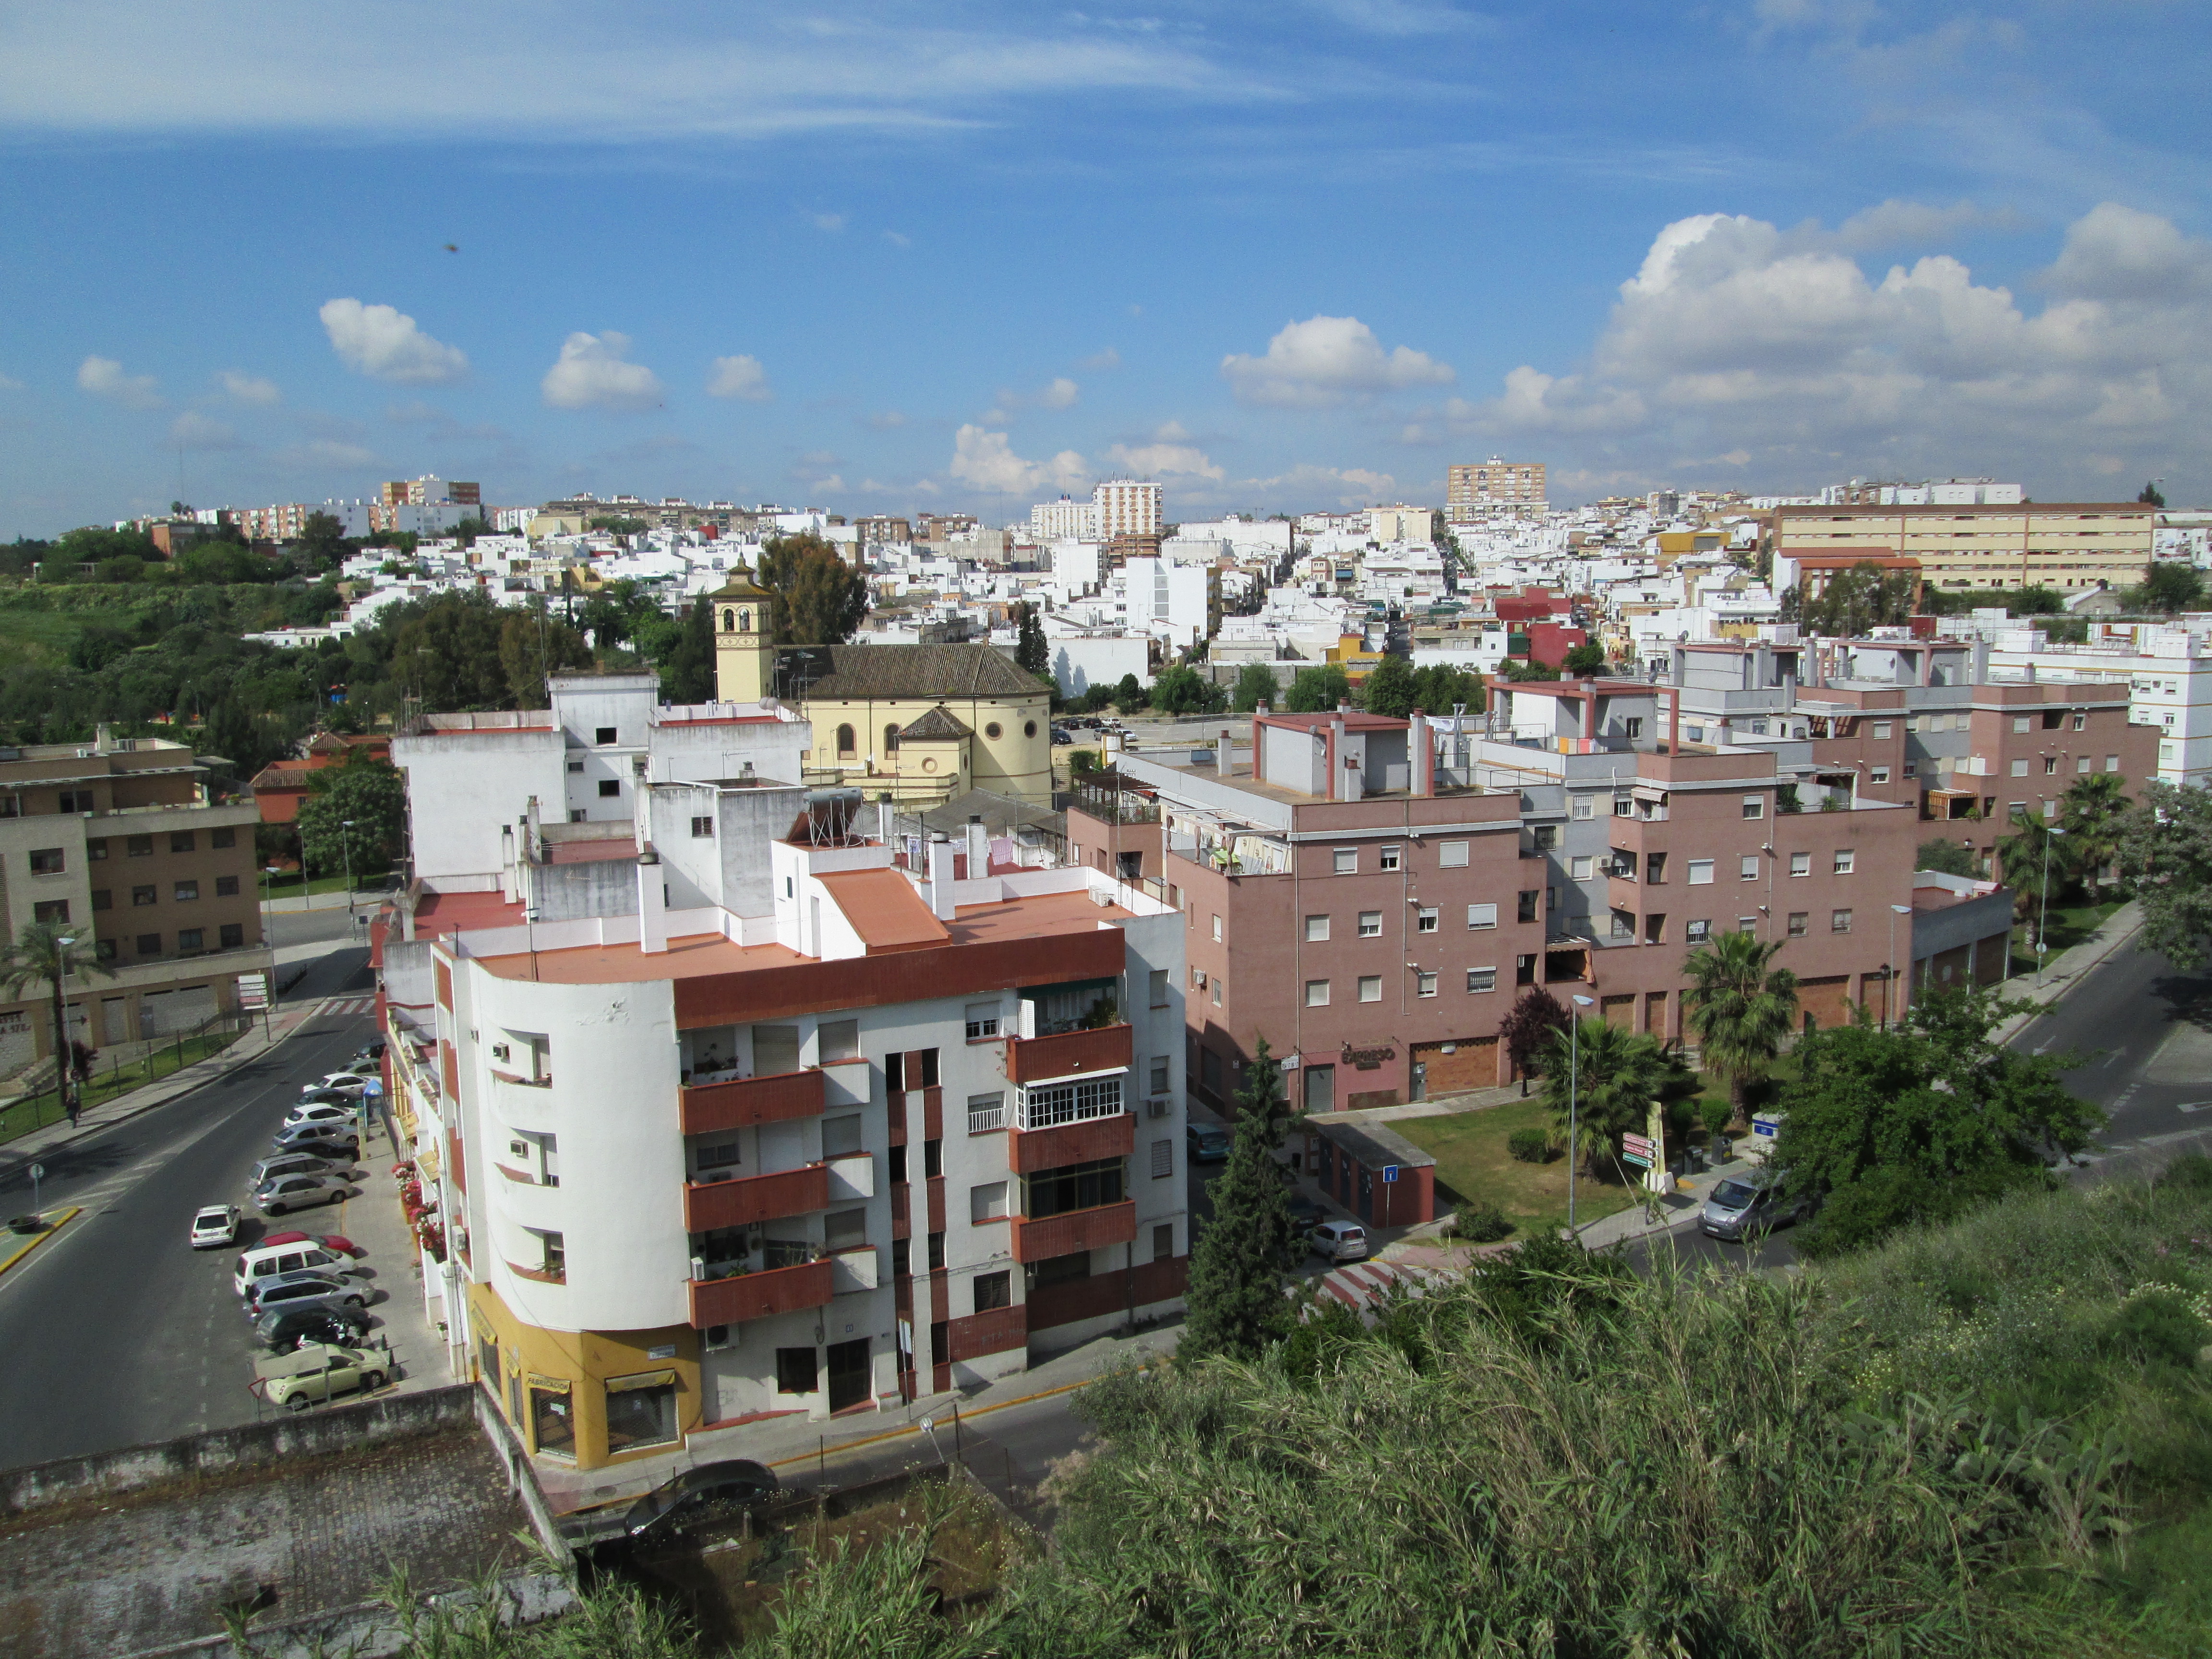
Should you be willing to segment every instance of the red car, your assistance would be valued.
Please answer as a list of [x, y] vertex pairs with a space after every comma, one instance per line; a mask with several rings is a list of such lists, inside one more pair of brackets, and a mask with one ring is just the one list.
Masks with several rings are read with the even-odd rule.
[[341, 1235], [314, 1235], [301, 1231], [286, 1231], [268, 1235], [258, 1241], [256, 1249], [294, 1243], [309, 1243], [318, 1245], [334, 1253], [358, 1259], [365, 1254], [364, 1249]]

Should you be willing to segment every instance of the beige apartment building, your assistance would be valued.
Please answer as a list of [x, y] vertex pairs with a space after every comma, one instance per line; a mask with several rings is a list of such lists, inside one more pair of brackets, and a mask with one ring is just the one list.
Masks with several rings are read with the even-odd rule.
[[1845, 555], [1906, 557], [1917, 561], [1926, 587], [1951, 592], [2041, 585], [2063, 593], [2138, 584], [2152, 562], [2156, 510], [2148, 504], [2106, 502], [1904, 506], [1785, 506], [1775, 509], [1772, 547], [1778, 559]]
[[[264, 940], [256, 881], [254, 802], [212, 803], [206, 765], [185, 745], [162, 739], [110, 739], [104, 734], [93, 743], [0, 749], [0, 907], [9, 941], [34, 921], [75, 927], [82, 951], [113, 973], [74, 975], [66, 990], [73, 1038], [101, 1050], [189, 1030], [236, 1007], [238, 975], [266, 973], [274, 960]], [[51, 991], [39, 985], [26, 998], [0, 1003], [0, 1078], [13, 1075], [52, 1053]]]
[[1452, 525], [1475, 524], [1500, 517], [1539, 517], [1548, 509], [1545, 463], [1509, 462], [1494, 456], [1484, 462], [1454, 465], [1449, 468], [1446, 515]]
[[1372, 540], [1387, 544], [1394, 543], [1429, 543], [1434, 539], [1435, 511], [1430, 507], [1395, 505], [1370, 508], [1370, 536]]

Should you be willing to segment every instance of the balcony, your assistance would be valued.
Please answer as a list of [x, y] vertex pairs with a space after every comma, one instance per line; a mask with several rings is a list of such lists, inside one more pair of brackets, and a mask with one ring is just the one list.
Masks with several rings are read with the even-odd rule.
[[686, 1231], [698, 1233], [805, 1214], [827, 1207], [829, 1165], [816, 1164], [789, 1170], [716, 1182], [688, 1182], [684, 1191]]
[[691, 1327], [701, 1329], [829, 1305], [834, 1295], [834, 1267], [830, 1259], [689, 1285]]
[[1008, 1168], [1016, 1173], [1027, 1173], [1115, 1157], [1127, 1157], [1133, 1152], [1134, 1118], [1124, 1113], [1036, 1130], [1014, 1130], [1008, 1134]]
[[682, 1133], [689, 1136], [817, 1115], [824, 1109], [825, 1091], [823, 1073], [812, 1069], [711, 1084], [684, 1085], [680, 1090]]
[[1040, 1218], [1014, 1218], [1011, 1228], [1012, 1256], [1017, 1262], [1028, 1264], [1083, 1250], [1134, 1242], [1136, 1228], [1133, 1200]]
[[1069, 1031], [1048, 1036], [1010, 1040], [1006, 1046], [1006, 1073], [1010, 1081], [1018, 1085], [1127, 1068], [1132, 1064], [1133, 1040], [1132, 1027], [1125, 1023], [1094, 1030]]

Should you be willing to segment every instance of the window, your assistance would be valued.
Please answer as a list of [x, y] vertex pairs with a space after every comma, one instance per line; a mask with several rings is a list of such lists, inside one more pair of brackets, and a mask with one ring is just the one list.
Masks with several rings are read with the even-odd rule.
[[1810, 874], [1810, 854], [1808, 851], [1799, 851], [1790, 854], [1789, 872], [1791, 877], [1805, 877]]
[[895, 722], [886, 724], [884, 729], [883, 746], [886, 753], [896, 752], [899, 745], [900, 724]]
[[135, 948], [139, 955], [158, 955], [161, 949], [161, 935], [156, 932], [136, 935]]
[[973, 1311], [978, 1314], [1011, 1306], [1011, 1272], [1003, 1271], [977, 1275], [971, 1280]]
[[2092, 766], [2091, 757], [2085, 755], [2076, 757], [2075, 767], [2076, 774], [2087, 774], [2090, 772]]
[[1757, 820], [1765, 817], [1765, 799], [1763, 795], [1744, 795], [1741, 799], [1741, 817], [1746, 820]]
[[1217, 975], [1212, 976], [1209, 988], [1212, 1006], [1218, 1007], [1223, 1006], [1225, 991], [1225, 982]]
[[1022, 1214], [1035, 1218], [1121, 1202], [1125, 1197], [1125, 1159], [1112, 1157], [1036, 1172], [1022, 1176], [1024, 1202]]
[[1644, 942], [1647, 945], [1658, 945], [1664, 943], [1666, 916], [1665, 913], [1650, 913], [1644, 917]]
[[1152, 1058], [1149, 1067], [1148, 1092], [1154, 1097], [1166, 1096], [1170, 1091], [1170, 1060], [1169, 1056], [1158, 1055]]
[[2053, 775], [2057, 771], [2057, 761], [2056, 757], [2045, 757], [2043, 763], [2045, 775]]
[[2116, 754], [2106, 756], [2104, 770], [2108, 773], [2118, 773], [2120, 769], [2120, 757]]
[[230, 826], [213, 829], [210, 833], [210, 846], [218, 849], [232, 848], [235, 844], [235, 830]]
[[1359, 912], [1358, 922], [1358, 936], [1363, 939], [1380, 937], [1382, 933], [1382, 912], [1378, 910]]
[[776, 1351], [776, 1387], [779, 1393], [798, 1395], [815, 1392], [817, 1385], [817, 1350], [811, 1346], [779, 1347]]
[[1634, 816], [1634, 803], [1632, 796], [1617, 795], [1613, 800], [1613, 815], [1620, 817], [1630, 817]]
[[1793, 912], [1789, 914], [1787, 920], [1787, 934], [1792, 938], [1802, 938], [1807, 935], [1808, 912]]
[[1755, 881], [1760, 874], [1760, 858], [1756, 853], [1740, 855], [1740, 879], [1745, 881]]
[[1382, 1001], [1382, 982], [1380, 975], [1360, 975], [1358, 981], [1358, 999], [1362, 1003]]
[[2060, 727], [2064, 717], [2064, 711], [2055, 709], [2049, 709], [2043, 712], [2041, 718], [2041, 727], [2045, 730], [2055, 730]]
[[203, 948], [204, 930], [198, 928], [179, 929], [177, 938], [177, 948], [179, 952], [198, 951]]
[[1544, 824], [1536, 826], [1532, 830], [1532, 841], [1534, 849], [1540, 852], [1553, 850], [1558, 845], [1558, 829], [1556, 825]]
[[1590, 855], [1574, 855], [1570, 861], [1571, 878], [1577, 882], [1593, 879], [1595, 875], [1595, 858]]
[[1687, 866], [1687, 880], [1689, 884], [1711, 884], [1715, 878], [1715, 860], [1708, 859], [1689, 860]]
[[1686, 923], [1685, 938], [1686, 943], [1692, 945], [1699, 945], [1706, 943], [1710, 938], [1711, 924], [1709, 920], [1694, 920]]
[[1571, 815], [1574, 820], [1585, 821], [1594, 818], [1595, 798], [1585, 794], [1574, 797], [1571, 804]]
[[93, 838], [85, 842], [88, 860], [105, 860], [108, 855], [108, 845], [106, 838]]
[[1326, 942], [1330, 937], [1330, 916], [1324, 915], [1309, 915], [1305, 918], [1305, 939], [1307, 942]]
[[1463, 841], [1441, 842], [1438, 850], [1438, 864], [1440, 868], [1461, 868], [1468, 866], [1470, 843]]
[[1467, 908], [1467, 926], [1471, 932], [1495, 929], [1498, 925], [1498, 906], [1494, 903], [1469, 904]]
[[198, 881], [178, 881], [173, 885], [173, 897], [176, 902], [196, 902], [199, 897]]
[[58, 811], [64, 814], [88, 813], [96, 810], [93, 793], [89, 789], [79, 791], [65, 790], [59, 792]]
[[1156, 1261], [1173, 1259], [1174, 1253], [1174, 1226], [1172, 1223], [1162, 1223], [1152, 1227], [1152, 1259]]
[[2074, 711], [2071, 719], [2071, 729], [2079, 732], [2086, 729], [2087, 715], [2086, 711]]
[[90, 895], [91, 908], [95, 912], [106, 911], [112, 908], [112, 893], [110, 890], [94, 890]]
[[57, 875], [65, 873], [65, 860], [64, 848], [33, 849], [29, 854], [30, 872], [36, 875]]
[[617, 728], [602, 726], [595, 728], [594, 744], [598, 746], [605, 746], [615, 744], [617, 740]]
[[1902, 775], [1907, 778], [1914, 777], [1917, 773], [1917, 763], [1910, 759], [1903, 763]]
[[172, 854], [189, 853], [195, 850], [195, 831], [186, 830], [172, 832], [169, 838], [169, 849]]
[[736, 1139], [699, 1146], [696, 1154], [696, 1166], [702, 1170], [719, 1169], [739, 1164], [741, 1161], [739, 1143]]
[[1539, 919], [1538, 907], [1541, 897], [1541, 890], [1527, 890], [1517, 894], [1516, 921], [1522, 923], [1534, 922]]
[[1036, 723], [1033, 719], [1024, 722], [1024, 729], [1025, 737], [1032, 738], [1036, 735], [1037, 729]]
[[691, 836], [695, 838], [712, 838], [714, 833], [714, 822], [712, 816], [693, 816], [690, 821]]
[[567, 761], [566, 770], [568, 775], [581, 775], [586, 769], [585, 763], [580, 759]]
[[1624, 735], [1632, 740], [1641, 738], [1644, 733], [1644, 722], [1642, 717], [1627, 717], [1623, 720]]
[[158, 903], [158, 887], [153, 884], [134, 885], [131, 891], [133, 906], [148, 906]]
[[1839, 934], [1845, 934], [1851, 932], [1852, 910], [1846, 908], [1839, 908], [1832, 912], [1832, 932]]
[[216, 878], [215, 891], [216, 896], [235, 896], [239, 892], [239, 878], [235, 876], [222, 876]]
[[1163, 1139], [1152, 1141], [1151, 1148], [1151, 1175], [1156, 1179], [1171, 1176], [1173, 1173], [1173, 1143], [1171, 1139]]
[[1401, 848], [1394, 846], [1381, 848], [1378, 858], [1379, 868], [1385, 872], [1395, 872], [1401, 868]]
[[1869, 770], [1869, 781], [1877, 784], [1888, 784], [1891, 781], [1891, 769], [1885, 765], [1871, 767]]
[[1757, 932], [1758, 921], [1757, 916], [1739, 916], [1738, 921], [1738, 932], [1743, 933], [1752, 933]]
[[1333, 851], [1333, 870], [1334, 874], [1344, 875], [1357, 873], [1358, 866], [1358, 849], [1349, 848], [1337, 848]]
[[1873, 721], [1872, 734], [1875, 740], [1887, 740], [1891, 738], [1893, 723], [1888, 720]]
[[126, 838], [126, 854], [131, 857], [149, 856], [153, 853], [153, 837], [149, 835], [141, 836], [132, 836]]
[[1437, 994], [1438, 977], [1437, 972], [1423, 970], [1417, 972], [1416, 995], [1431, 999]]
[[1519, 954], [1516, 959], [1516, 986], [1527, 986], [1535, 983], [1535, 967], [1536, 958], [1534, 954]]
[[973, 1134], [992, 1132], [1003, 1127], [1005, 1118], [1004, 1097], [1003, 1091], [969, 1096], [967, 1104], [969, 1133]]
[[116, 941], [110, 939], [97, 939], [95, 943], [95, 959], [101, 962], [111, 962], [116, 959], [118, 949]]
[[70, 920], [69, 902], [65, 899], [33, 902], [33, 920], [39, 923], [67, 924]]
[[1222, 919], [1217, 913], [1211, 916], [1211, 937], [1213, 942], [1221, 942], [1223, 936], [1223, 928]]
[[1423, 907], [1417, 911], [1417, 932], [1432, 934], [1439, 930], [1440, 913], [1435, 907]]
[[984, 734], [988, 740], [996, 741], [1002, 736], [1002, 728], [1000, 723], [994, 721], [988, 723], [984, 730]]
[[995, 1038], [1000, 1036], [1000, 1006], [994, 1001], [968, 1004], [965, 1010], [965, 1035], [968, 1041], [974, 1041]]
[[1164, 1008], [1170, 1006], [1168, 969], [1150, 969], [1149, 976], [1150, 1006], [1154, 1008]]
[[979, 1224], [1006, 1218], [1008, 1213], [1008, 1184], [1005, 1180], [970, 1188], [971, 1224]]
[[[1649, 884], [1661, 884], [1664, 883], [1668, 856], [1665, 852], [1654, 852], [1646, 854], [1646, 880]], [[1630, 861], [1630, 868], [1626, 873], [1633, 878], [1633, 854], [1626, 854]]]
[[2031, 728], [2031, 717], [2022, 714], [2014, 716], [2012, 723], [2012, 730], [2016, 733], [2027, 733]]
[[572, 1459], [575, 1451], [575, 1431], [568, 1385], [564, 1382], [558, 1387], [540, 1386], [535, 1379], [528, 1389], [532, 1431], [537, 1452]]
[[1832, 857], [1832, 872], [1836, 874], [1851, 873], [1855, 866], [1855, 850], [1849, 848], [1835, 849]]
[[604, 779], [598, 781], [597, 793], [601, 799], [619, 797], [620, 793], [620, 781], [617, 779]]
[[228, 923], [221, 925], [219, 937], [221, 949], [241, 949], [244, 944], [243, 926], [240, 923]]
[[[941, 1138], [933, 1138], [924, 1141], [924, 1176], [925, 1180], [942, 1178], [943, 1175], [943, 1143]], [[1114, 1103], [1113, 1109], [1119, 1110], [1119, 1079], [1109, 1079], [1113, 1085]]]
[[1632, 939], [1635, 933], [1635, 918], [1632, 912], [1616, 908], [1610, 912], [1610, 936], [1616, 939]]
[[946, 1267], [945, 1243], [945, 1235], [942, 1231], [928, 1234], [927, 1259], [927, 1269], [931, 1272], [942, 1272]]

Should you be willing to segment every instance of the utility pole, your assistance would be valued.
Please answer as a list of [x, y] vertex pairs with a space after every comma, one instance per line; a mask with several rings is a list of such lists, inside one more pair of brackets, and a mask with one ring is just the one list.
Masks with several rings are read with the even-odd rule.
[[[1580, 1015], [1571, 1010], [1570, 1160], [1568, 1176], [1569, 1230], [1571, 1237], [1576, 1229], [1576, 1169], [1579, 1152], [1577, 1118], [1578, 1094], [1578, 1046]], [[1595, 1006], [1594, 999], [1576, 994], [1571, 998], [1573, 1006], [1583, 1008]]]

